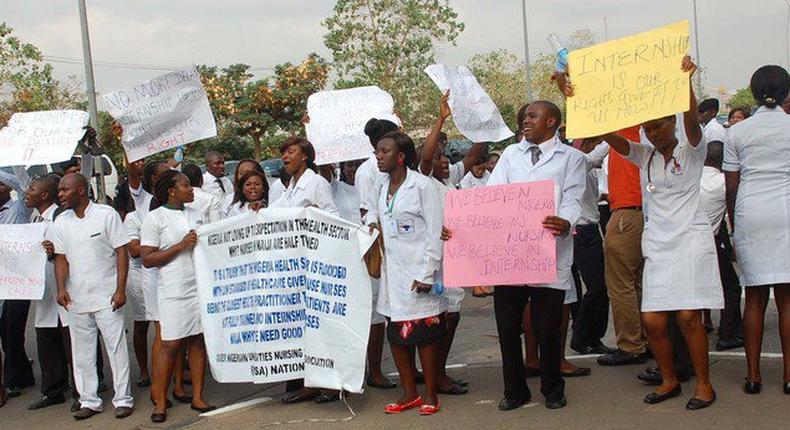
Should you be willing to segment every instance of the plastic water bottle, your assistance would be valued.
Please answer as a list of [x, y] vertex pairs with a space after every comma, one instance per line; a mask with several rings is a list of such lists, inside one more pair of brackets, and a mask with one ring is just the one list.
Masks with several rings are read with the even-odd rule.
[[177, 163], [181, 163], [182, 162], [184, 157], [183, 155], [184, 151], [183, 150], [183, 146], [179, 146], [176, 150], [174, 155], [174, 159]]
[[444, 283], [438, 282], [433, 284], [430, 293], [438, 296], [442, 296], [444, 292], [445, 288], [443, 284]]
[[560, 41], [558, 37], [555, 33], [551, 33], [548, 37], [548, 41], [552, 46], [557, 55], [557, 59], [555, 65], [556, 71], [561, 72], [566, 72], [568, 65], [568, 49], [563, 46]]

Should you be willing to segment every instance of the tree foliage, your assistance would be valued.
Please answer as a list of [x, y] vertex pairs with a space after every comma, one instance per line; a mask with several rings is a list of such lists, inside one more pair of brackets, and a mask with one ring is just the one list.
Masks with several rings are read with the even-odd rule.
[[43, 62], [42, 53], [33, 45], [22, 41], [13, 35], [13, 30], [4, 23], [0, 23], [0, 124], [5, 124], [13, 113], [42, 110], [76, 108], [85, 101], [84, 96], [75, 90], [74, 82], [62, 83], [52, 76], [52, 66]]
[[242, 64], [235, 64], [220, 70], [215, 67], [199, 66], [202, 82], [207, 94], [218, 125], [218, 137], [221, 142], [233, 141], [237, 144], [244, 143], [244, 137], [251, 139], [254, 159], [260, 160], [266, 151], [271, 155], [272, 149], [271, 141], [265, 146], [266, 136], [299, 132], [300, 120], [306, 111], [306, 100], [312, 93], [322, 90], [326, 83], [328, 72], [328, 64], [320, 57], [312, 53], [301, 64], [284, 63], [276, 67], [274, 76], [255, 80], [249, 70], [250, 66]]
[[730, 99], [728, 104], [733, 108], [738, 107], [746, 107], [753, 108], [757, 106], [757, 103], [754, 98], [749, 88], [742, 88], [737, 90], [733, 96]]
[[[448, 0], [337, 0], [331, 16], [322, 22], [327, 31], [323, 41], [333, 56], [334, 66], [340, 78], [336, 85], [340, 88], [367, 85], [377, 85], [392, 95], [404, 122], [413, 126], [424, 126], [423, 122], [429, 117], [426, 113], [435, 110], [431, 102], [438, 102], [440, 96], [428, 78], [423, 72], [424, 68], [434, 63], [434, 50], [438, 45], [448, 43], [453, 45], [465, 26], [459, 21], [458, 14], [449, 4]], [[427, 101], [420, 95], [430, 95]]]

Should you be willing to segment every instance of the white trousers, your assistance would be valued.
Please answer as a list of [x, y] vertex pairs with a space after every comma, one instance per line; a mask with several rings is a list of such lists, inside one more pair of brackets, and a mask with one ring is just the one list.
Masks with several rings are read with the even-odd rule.
[[105, 345], [112, 372], [114, 393], [113, 403], [114, 407], [133, 407], [133, 401], [130, 389], [130, 373], [128, 349], [125, 334], [123, 309], [113, 312], [110, 307], [93, 313], [69, 313], [69, 323], [74, 371], [74, 379], [76, 387], [80, 395], [80, 403], [81, 407], [99, 411], [103, 410], [102, 401], [97, 392], [98, 388], [98, 378], [96, 366], [97, 356], [96, 339], [100, 331]]

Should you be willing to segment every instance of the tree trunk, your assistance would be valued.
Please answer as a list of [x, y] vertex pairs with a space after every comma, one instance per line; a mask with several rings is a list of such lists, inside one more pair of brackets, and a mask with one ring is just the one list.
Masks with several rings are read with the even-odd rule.
[[261, 160], [262, 153], [261, 142], [261, 135], [259, 134], [251, 134], [251, 136], [253, 140], [254, 145], [253, 149], [253, 153], [254, 159], [258, 162], [262, 161]]

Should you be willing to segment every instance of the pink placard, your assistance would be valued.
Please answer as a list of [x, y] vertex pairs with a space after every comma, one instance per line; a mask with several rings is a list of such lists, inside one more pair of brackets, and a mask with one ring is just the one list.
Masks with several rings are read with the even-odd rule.
[[445, 225], [452, 233], [452, 238], [444, 243], [443, 280], [446, 287], [460, 287], [496, 285], [548, 284], [557, 282], [556, 263], [556, 242], [552, 233], [541, 225], [545, 217], [556, 214], [554, 184], [553, 180], [535, 182], [473, 188], [448, 192], [445, 203]]

